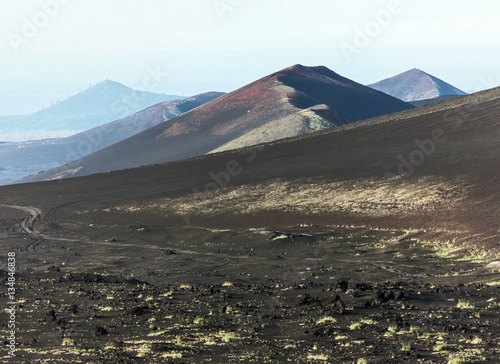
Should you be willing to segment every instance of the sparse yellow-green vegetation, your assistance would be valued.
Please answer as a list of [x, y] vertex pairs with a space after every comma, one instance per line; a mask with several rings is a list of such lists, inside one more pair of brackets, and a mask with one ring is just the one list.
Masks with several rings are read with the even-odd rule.
[[322, 354], [317, 354], [309, 353], [307, 359], [310, 360], [317, 360], [326, 361], [330, 358], [326, 355]]
[[465, 353], [453, 353], [449, 355], [448, 359], [447, 364], [469, 364], [469, 362]]
[[484, 341], [479, 337], [476, 336], [472, 339], [467, 341], [467, 343], [472, 344], [480, 344]]
[[500, 281], [492, 281], [494, 282], [490, 282], [486, 283], [487, 285], [492, 286], [500, 285]]
[[474, 309], [475, 307], [475, 305], [469, 301], [462, 299], [461, 298], [457, 304], [457, 308], [464, 309]]
[[195, 318], [194, 321], [195, 324], [203, 324], [205, 321], [205, 319], [201, 317], [197, 317], [199, 318]]
[[334, 323], [338, 320], [330, 316], [326, 316], [317, 321], [318, 326], [319, 324], [330, 323]]
[[454, 258], [459, 261], [469, 261], [473, 263], [484, 263], [488, 262], [488, 257], [490, 256], [490, 252], [484, 249], [476, 249], [478, 248], [467, 249], [468, 247], [462, 244], [458, 244], [455, 239], [451, 240], [443, 241], [432, 241], [422, 240], [416, 239], [418, 244], [424, 247], [429, 248], [433, 251], [436, 256], [442, 258]]
[[66, 338], [67, 339], [63, 339], [62, 344], [62, 346], [73, 346], [75, 345], [74, 340]]
[[223, 342], [227, 342], [227, 343], [231, 342], [235, 342], [243, 340], [244, 339], [240, 337], [233, 334], [225, 333], [223, 333], [221, 338]]
[[361, 327], [361, 323], [357, 322], [356, 323], [352, 323], [350, 326], [350, 329], [353, 330], [359, 329]]
[[165, 353], [161, 356], [164, 358], [179, 359], [181, 359], [183, 356], [182, 352], [167, 352], [169, 353]]
[[151, 344], [147, 343], [145, 343], [141, 345], [136, 349], [138, 353], [137, 356], [140, 357], [144, 357], [149, 353], [151, 352]]
[[445, 343], [437, 343], [433, 348], [434, 351], [445, 351], [449, 349], [449, 346]]
[[388, 331], [391, 332], [395, 332], [393, 333], [397, 332], [397, 328], [398, 329], [396, 325], [392, 325], [388, 327]]
[[490, 252], [484, 249], [470, 249], [465, 256], [459, 258], [458, 260], [470, 261], [474, 263], [484, 263], [488, 262], [488, 258], [490, 254]]

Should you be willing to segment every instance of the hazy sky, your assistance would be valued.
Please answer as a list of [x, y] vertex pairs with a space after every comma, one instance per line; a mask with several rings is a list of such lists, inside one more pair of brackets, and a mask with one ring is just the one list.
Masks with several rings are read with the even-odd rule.
[[417, 67], [468, 92], [500, 85], [500, 21], [500, 1], [494, 0], [355, 0], [118, 0], [0, 0], [0, 115], [31, 112], [105, 79], [110, 79], [138, 89], [181, 95], [190, 95], [212, 90], [231, 91], [265, 75], [297, 63], [308, 65], [324, 65], [339, 73], [360, 83], [371, 83]]

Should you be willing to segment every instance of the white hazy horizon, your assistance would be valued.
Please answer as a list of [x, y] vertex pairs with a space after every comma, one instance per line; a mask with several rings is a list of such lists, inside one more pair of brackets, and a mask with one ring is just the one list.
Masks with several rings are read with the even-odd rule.
[[[500, 2], [489, 0], [474, 3], [467, 0], [418, 1], [408, 0], [362, 0], [350, 3], [338, 0], [317, 0], [310, 2], [299, 0], [144, 0], [140, 2], [128, 0], [3, 0], [0, 18], [0, 115], [32, 113], [93, 84], [109, 79], [139, 90], [187, 96], [209, 91], [229, 92], [268, 74], [297, 63], [310, 66], [323, 65], [344, 76], [364, 84], [369, 84], [416, 67], [468, 93], [500, 85], [500, 76], [496, 62], [500, 54], [499, 25]], [[152, 71], [156, 76], [154, 81], [145, 81]]]

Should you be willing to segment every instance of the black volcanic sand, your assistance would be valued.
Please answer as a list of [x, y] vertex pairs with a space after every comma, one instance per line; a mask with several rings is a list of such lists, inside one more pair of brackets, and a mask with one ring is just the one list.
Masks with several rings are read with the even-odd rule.
[[[202, 362], [225, 363], [247, 362], [260, 363], [292, 362], [299, 363], [399, 363], [403, 362], [450, 363], [498, 362], [500, 325], [500, 286], [485, 284], [500, 281], [500, 273], [480, 268], [486, 264], [440, 258], [431, 250], [422, 248], [414, 234], [397, 231], [358, 228], [305, 226], [284, 229], [262, 228], [235, 230], [211, 230], [193, 227], [159, 228], [147, 225], [131, 226], [80, 225], [75, 223], [50, 223], [43, 236], [21, 231], [23, 211], [8, 209], [0, 215], [2, 261], [10, 250], [17, 253], [17, 298], [20, 303], [17, 314], [18, 344], [15, 358], [8, 358], [3, 350], [3, 362], [22, 363], [197, 363]], [[3, 309], [0, 318], [3, 333], [7, 331], [7, 314]], [[2, 272], [5, 293], [7, 274]]]

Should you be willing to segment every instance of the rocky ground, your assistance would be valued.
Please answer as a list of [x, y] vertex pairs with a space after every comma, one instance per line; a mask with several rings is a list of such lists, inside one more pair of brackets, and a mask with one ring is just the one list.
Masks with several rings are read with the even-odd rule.
[[[285, 229], [263, 228], [236, 230], [213, 230], [191, 227], [165, 228], [143, 225], [137, 226], [53, 224], [42, 231], [31, 231], [29, 219], [15, 220], [11, 213], [0, 220], [3, 226], [1, 256], [6, 262], [8, 250], [16, 252], [17, 350], [14, 357], [8, 356], [5, 344], [1, 361], [16, 363], [232, 363], [241, 362], [268, 363], [285, 362], [308, 363], [497, 363], [500, 356], [498, 340], [500, 329], [500, 263], [489, 261], [479, 254], [462, 261], [445, 256], [444, 247], [420, 240], [418, 232], [379, 230], [360, 228], [304, 226]], [[8, 313], [3, 309], [0, 319], [2, 331], [7, 332]], [[3, 289], [7, 293], [7, 273], [2, 271]]]

